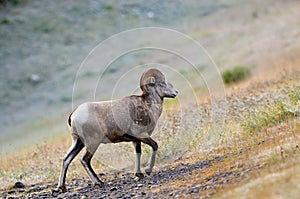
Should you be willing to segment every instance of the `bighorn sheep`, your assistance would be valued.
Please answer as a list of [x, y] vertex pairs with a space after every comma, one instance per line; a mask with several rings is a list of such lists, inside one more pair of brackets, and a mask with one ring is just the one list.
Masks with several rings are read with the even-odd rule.
[[68, 121], [72, 134], [73, 144], [64, 158], [60, 178], [58, 184], [58, 188], [62, 191], [66, 191], [65, 180], [68, 167], [71, 162], [78, 153], [86, 146], [86, 152], [81, 159], [81, 162], [93, 183], [102, 187], [103, 183], [97, 176], [91, 166], [90, 162], [99, 145], [103, 143], [133, 142], [136, 154], [135, 176], [139, 178], [143, 177], [140, 167], [141, 147], [141, 142], [151, 146], [152, 148], [152, 154], [149, 161], [149, 165], [145, 172], [149, 175], [152, 171], [155, 161], [155, 157], [158, 146], [156, 142], [150, 137], [156, 125], [158, 119], [161, 114], [163, 101], [164, 97], [175, 98], [178, 92], [172, 85], [166, 81], [164, 74], [157, 69], [149, 69], [142, 74], [140, 81], [140, 87], [142, 91], [142, 95], [133, 95], [117, 100], [98, 102], [88, 102], [82, 104], [70, 114]]

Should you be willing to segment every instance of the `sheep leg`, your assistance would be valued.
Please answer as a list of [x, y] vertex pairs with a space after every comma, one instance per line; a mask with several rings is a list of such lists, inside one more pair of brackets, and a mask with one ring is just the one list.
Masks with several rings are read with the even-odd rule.
[[152, 138], [148, 137], [149, 138], [145, 138], [141, 139], [142, 142], [152, 147], [152, 153], [149, 160], [148, 168], [145, 170], [146, 174], [150, 175], [154, 166], [155, 162], [156, 152], [158, 148], [158, 145]]
[[142, 172], [141, 171], [140, 166], [141, 150], [141, 142], [139, 141], [135, 142], [133, 142], [135, 149], [136, 154], [135, 169], [135, 176], [139, 179], [143, 178], [144, 176]]
[[104, 183], [98, 178], [96, 174], [92, 168], [90, 163], [93, 156], [93, 154], [88, 151], [86, 151], [86, 152], [82, 158], [81, 157], [81, 162], [88, 174], [90, 178], [93, 182], [96, 185], [102, 187]]
[[84, 146], [84, 145], [80, 139], [78, 137], [74, 142], [72, 146], [70, 148], [68, 152], [64, 158], [63, 163], [61, 174], [58, 185], [59, 185], [58, 188], [64, 192], [66, 191], [65, 182], [66, 175], [68, 167], [71, 162], [75, 157], [82, 149]]

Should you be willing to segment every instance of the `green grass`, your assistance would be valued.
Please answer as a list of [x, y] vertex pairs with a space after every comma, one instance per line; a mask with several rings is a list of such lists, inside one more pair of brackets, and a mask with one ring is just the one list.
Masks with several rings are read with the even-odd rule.
[[227, 84], [229, 84], [233, 83], [238, 82], [245, 79], [251, 75], [249, 68], [247, 68], [243, 66], [236, 66], [231, 70], [227, 70], [224, 72], [222, 74], [223, 81]]
[[280, 124], [280, 123], [285, 121], [290, 118], [297, 116], [300, 114], [300, 105], [299, 107], [300, 99], [300, 86], [299, 86], [294, 89], [289, 90], [287, 99], [282, 99], [278, 100], [275, 104], [267, 104], [262, 107], [260, 111], [256, 114], [251, 114], [246, 116], [244, 121], [240, 124], [245, 132], [248, 132], [252, 134], [255, 133], [262, 131], [264, 127], [271, 127], [269, 126]]
[[105, 6], [104, 4], [104, 9], [108, 11], [114, 10], [115, 9], [114, 5], [110, 4], [106, 4]]
[[289, 99], [290, 99], [292, 104], [295, 105], [297, 105], [299, 103], [300, 99], [300, 86], [299, 86], [297, 87], [295, 88], [297, 89], [291, 90], [289, 91], [288, 96], [289, 94]]

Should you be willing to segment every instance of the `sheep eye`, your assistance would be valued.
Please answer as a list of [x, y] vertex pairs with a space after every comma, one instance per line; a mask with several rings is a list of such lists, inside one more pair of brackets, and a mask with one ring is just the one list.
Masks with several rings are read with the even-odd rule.
[[166, 83], [160, 83], [159, 86], [164, 87], [166, 86]]

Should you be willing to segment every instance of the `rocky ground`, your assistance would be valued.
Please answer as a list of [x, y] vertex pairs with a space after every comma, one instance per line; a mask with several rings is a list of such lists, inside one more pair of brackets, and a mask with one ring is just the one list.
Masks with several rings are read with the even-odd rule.
[[233, 179], [240, 180], [250, 171], [238, 172], [234, 171], [220, 172], [215, 175], [208, 178], [198, 184], [196, 182], [194, 186], [182, 188], [175, 190], [171, 188], [167, 189], [159, 189], [160, 186], [175, 179], [193, 178], [193, 173], [203, 171], [216, 163], [223, 161], [223, 157], [218, 156], [213, 159], [194, 163], [193, 164], [183, 163], [177, 163], [176, 166], [166, 167], [140, 180], [136, 180], [133, 175], [130, 173], [107, 175], [103, 174], [99, 174], [100, 179], [110, 179], [105, 181], [105, 185], [101, 188], [93, 186], [88, 178], [74, 179], [67, 183], [68, 191], [65, 193], [56, 192], [56, 184], [42, 184], [26, 186], [25, 188], [13, 189], [1, 193], [1, 198], [142, 198], [177, 198], [185, 196], [189, 198], [202, 196], [205, 198], [211, 197], [216, 191], [217, 187], [225, 183], [230, 183]]

